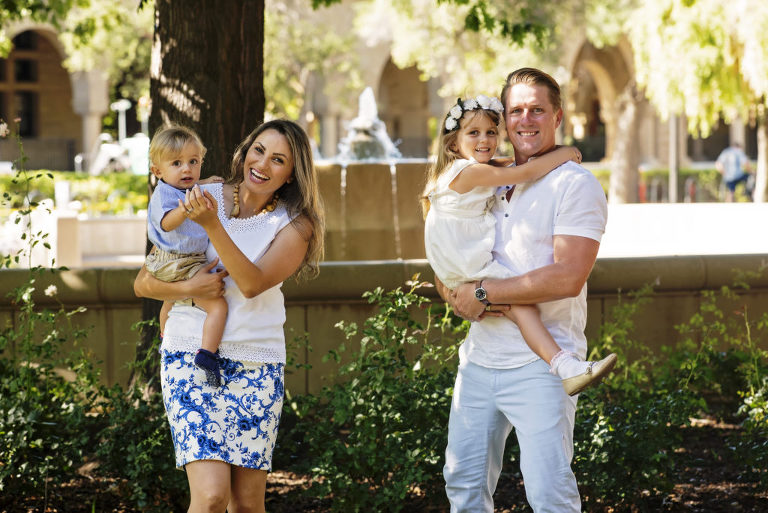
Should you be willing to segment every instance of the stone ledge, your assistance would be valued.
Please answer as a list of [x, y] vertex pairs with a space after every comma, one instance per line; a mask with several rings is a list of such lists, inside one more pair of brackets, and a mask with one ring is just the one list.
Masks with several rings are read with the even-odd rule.
[[[625, 291], [636, 290], [649, 283], [655, 283], [655, 290], [659, 292], [687, 291], [716, 288], [733, 285], [737, 270], [754, 271], [768, 264], [768, 255], [715, 255], [631, 258], [599, 258], [588, 281], [589, 295], [614, 293], [619, 289]], [[288, 304], [337, 301], [363, 302], [362, 293], [380, 286], [387, 290], [403, 286], [418, 272], [421, 280], [434, 281], [434, 275], [426, 260], [406, 260], [326, 262], [321, 264], [320, 277], [300, 284], [288, 279], [283, 288]], [[133, 295], [133, 281], [139, 267], [76, 269], [57, 274], [45, 273], [39, 277], [32, 297], [38, 305], [58, 305], [57, 301], [44, 295], [44, 290], [50, 285], [57, 286], [57, 299], [68, 305], [86, 305], [109, 303], [136, 303], [141, 300]], [[29, 270], [24, 269], [1, 270], [2, 282], [0, 286], [0, 308], [12, 305], [7, 293], [26, 282]], [[768, 288], [768, 272], [751, 282], [754, 288]], [[438, 297], [435, 289], [422, 289], [421, 293], [429, 297]]]

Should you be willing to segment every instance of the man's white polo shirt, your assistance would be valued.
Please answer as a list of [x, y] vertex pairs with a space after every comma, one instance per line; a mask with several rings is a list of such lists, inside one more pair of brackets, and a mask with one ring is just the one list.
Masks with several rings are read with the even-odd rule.
[[[493, 252], [494, 258], [518, 275], [553, 263], [553, 235], [581, 236], [600, 241], [607, 221], [607, 201], [601, 186], [592, 173], [574, 162], [567, 162], [535, 182], [515, 185], [510, 201], [506, 200], [506, 193], [512, 186], [498, 188], [492, 209], [496, 218], [496, 240]], [[495, 317], [472, 323], [469, 333], [460, 350], [460, 358], [488, 368], [510, 368], [519, 367], [538, 359], [525, 342], [516, 324], [504, 317]], [[562, 349], [573, 351], [585, 358], [587, 342], [584, 333], [586, 322], [586, 283], [579, 296], [539, 304], [542, 322]]]

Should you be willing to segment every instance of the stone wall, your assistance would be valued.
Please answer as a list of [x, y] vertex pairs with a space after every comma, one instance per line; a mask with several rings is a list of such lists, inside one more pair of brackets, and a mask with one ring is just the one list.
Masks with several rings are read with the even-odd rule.
[[[625, 293], [656, 282], [652, 303], [645, 307], [636, 318], [636, 338], [657, 352], [663, 345], [678, 340], [675, 325], [689, 320], [700, 304], [702, 291], [733, 284], [734, 270], [756, 270], [768, 261], [768, 255], [598, 259], [589, 281], [587, 337], [592, 340], [598, 335], [600, 324], [618, 300], [618, 291]], [[287, 309], [286, 340], [308, 333], [313, 351], [297, 355], [299, 361], [312, 363], [312, 370], [288, 374], [287, 385], [293, 392], [317, 391], [331, 374], [332, 364], [322, 362], [322, 357], [344, 340], [342, 334], [334, 325], [341, 320], [362, 323], [374, 311], [362, 297], [363, 292], [379, 286], [389, 290], [402, 285], [415, 274], [420, 273], [422, 279], [431, 280], [433, 275], [425, 260], [406, 260], [402, 261], [330, 262], [322, 264], [320, 278], [301, 285], [288, 281], [284, 287]], [[129, 375], [127, 364], [133, 361], [138, 335], [130, 327], [141, 318], [141, 301], [133, 295], [132, 283], [138, 268], [126, 268], [73, 270], [42, 277], [36, 284], [34, 300], [41, 307], [58, 308], [58, 303], [42, 293], [49, 284], [57, 285], [57, 298], [69, 307], [82, 304], [88, 311], [77, 316], [76, 323], [91, 330], [86, 342], [103, 370], [104, 381], [125, 383]], [[7, 297], [8, 292], [27, 281], [28, 272], [24, 270], [2, 270], [0, 274], [0, 326], [6, 326], [13, 322], [17, 312]], [[768, 308], [768, 276], [762, 276], [742, 296], [754, 320]], [[434, 289], [425, 289], [424, 294], [437, 300]], [[768, 350], [768, 340], [758, 341]]]

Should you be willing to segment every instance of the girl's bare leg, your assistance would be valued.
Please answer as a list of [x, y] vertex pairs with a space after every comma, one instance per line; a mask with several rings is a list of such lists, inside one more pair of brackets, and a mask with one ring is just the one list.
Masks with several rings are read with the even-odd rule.
[[555, 341], [542, 323], [537, 306], [531, 305], [513, 305], [505, 315], [517, 324], [528, 346], [540, 357], [550, 365], [550, 371], [562, 379], [565, 391], [570, 395], [575, 395], [587, 387], [599, 383], [615, 365], [617, 357], [614, 353], [601, 360], [593, 362], [581, 360], [578, 356], [569, 351], [563, 351]]
[[554, 356], [561, 351], [561, 349], [543, 324], [537, 307], [533, 305], [512, 305], [505, 315], [517, 324], [526, 342], [533, 352], [549, 364]]

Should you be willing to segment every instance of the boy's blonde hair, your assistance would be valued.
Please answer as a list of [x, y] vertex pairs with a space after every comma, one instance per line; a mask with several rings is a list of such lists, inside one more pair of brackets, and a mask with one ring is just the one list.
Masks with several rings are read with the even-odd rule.
[[149, 154], [150, 164], [157, 166], [159, 162], [172, 155], [178, 155], [189, 142], [196, 144], [200, 148], [202, 160], [207, 150], [202, 141], [195, 131], [187, 127], [179, 125], [171, 125], [160, 129], [156, 132], [151, 141], [149, 149]]
[[446, 130], [441, 125], [437, 143], [436, 155], [434, 163], [428, 167], [427, 174], [427, 182], [421, 197], [422, 212], [425, 219], [430, 208], [429, 195], [434, 189], [439, 177], [456, 159], [461, 158], [460, 153], [450, 148], [456, 144], [458, 137], [458, 133], [461, 128], [460, 124], [462, 120], [468, 121], [478, 115], [482, 115], [486, 117], [498, 127], [502, 119], [500, 114], [493, 110], [481, 108], [470, 110], [465, 110], [462, 115], [456, 128], [451, 130]]

